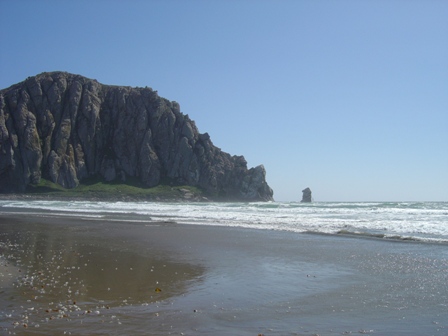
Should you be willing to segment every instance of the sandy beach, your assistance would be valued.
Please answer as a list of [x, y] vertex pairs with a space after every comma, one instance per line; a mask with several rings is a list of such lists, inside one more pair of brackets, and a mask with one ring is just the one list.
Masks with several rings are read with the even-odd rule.
[[136, 223], [125, 221], [90, 220], [73, 217], [18, 215], [0, 215], [0, 329], [3, 334], [144, 335], [334, 335], [355, 334], [388, 335], [448, 335], [448, 250], [446, 245], [388, 241], [274, 231], [209, 226], [181, 225], [171, 222]]

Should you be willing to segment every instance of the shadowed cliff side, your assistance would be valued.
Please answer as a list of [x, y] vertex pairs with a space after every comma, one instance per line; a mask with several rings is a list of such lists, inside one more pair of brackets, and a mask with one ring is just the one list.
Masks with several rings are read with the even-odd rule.
[[262, 201], [272, 200], [273, 193], [265, 179], [265, 170], [262, 165], [249, 169], [243, 156], [231, 156], [213, 145], [208, 134], [200, 134], [194, 122], [186, 115], [182, 114], [178, 103], [163, 98], [150, 88], [136, 88], [104, 85], [85, 77], [63, 72], [43, 73], [0, 91], [0, 192], [24, 192], [29, 184], [36, 184], [43, 177], [66, 188], [76, 188], [84, 178], [100, 177], [105, 181], [126, 181], [128, 177], [137, 178], [144, 187], [157, 186], [163, 181], [200, 187], [209, 195], [233, 200]]

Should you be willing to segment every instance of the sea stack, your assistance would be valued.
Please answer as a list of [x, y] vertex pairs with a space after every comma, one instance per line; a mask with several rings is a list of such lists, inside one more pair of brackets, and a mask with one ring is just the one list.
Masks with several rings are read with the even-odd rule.
[[302, 191], [303, 194], [301, 202], [309, 203], [312, 202], [312, 193], [310, 189], [311, 188], [307, 188], [303, 190]]

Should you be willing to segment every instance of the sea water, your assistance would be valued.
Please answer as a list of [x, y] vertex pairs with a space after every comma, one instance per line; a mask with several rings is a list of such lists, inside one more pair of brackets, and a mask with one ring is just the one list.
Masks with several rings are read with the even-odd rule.
[[309, 233], [357, 235], [388, 239], [425, 241], [429, 242], [448, 243], [448, 202], [319, 202], [309, 203], [287, 202], [231, 203], [211, 203], [127, 202], [57, 201], [24, 200], [1, 200], [0, 205], [0, 213], [28, 213], [40, 216], [75, 216], [92, 219], [122, 220], [145, 223], [153, 221], [173, 222], [179, 224], [214, 225], [222, 226]]
[[[110, 202], [3, 200], [0, 204], [0, 214], [6, 214], [0, 237], [0, 266], [4, 267], [2, 277], [11, 283], [0, 291], [0, 330], [16, 334], [31, 333], [49, 334], [170, 335], [334, 335], [362, 334], [375, 335], [448, 335], [448, 253], [447, 248], [448, 203], [384, 202], [354, 203], [188, 203]], [[29, 215], [40, 220], [30, 222], [9, 220], [7, 214]], [[398, 243], [407, 239], [432, 243]], [[375, 239], [353, 239], [345, 235], [379, 238]], [[163, 290], [156, 294], [155, 287]], [[49, 216], [56, 220], [45, 221]]]

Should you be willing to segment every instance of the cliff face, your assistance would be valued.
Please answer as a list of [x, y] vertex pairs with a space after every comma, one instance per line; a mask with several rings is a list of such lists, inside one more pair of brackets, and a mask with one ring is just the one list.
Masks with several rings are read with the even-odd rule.
[[124, 180], [129, 177], [137, 177], [144, 186], [152, 187], [167, 179], [176, 183], [198, 186], [210, 193], [237, 200], [272, 200], [273, 193], [265, 180], [265, 170], [262, 165], [247, 170], [247, 163], [243, 156], [231, 156], [213, 145], [208, 134], [200, 134], [194, 122], [180, 112], [179, 104], [160, 97], [153, 89], [102, 85], [95, 80], [63, 72], [53, 72], [31, 77], [21, 83], [0, 91], [0, 192], [23, 192], [29, 183], [36, 183], [44, 177], [67, 188], [74, 188], [86, 177], [101, 176], [105, 181]]

